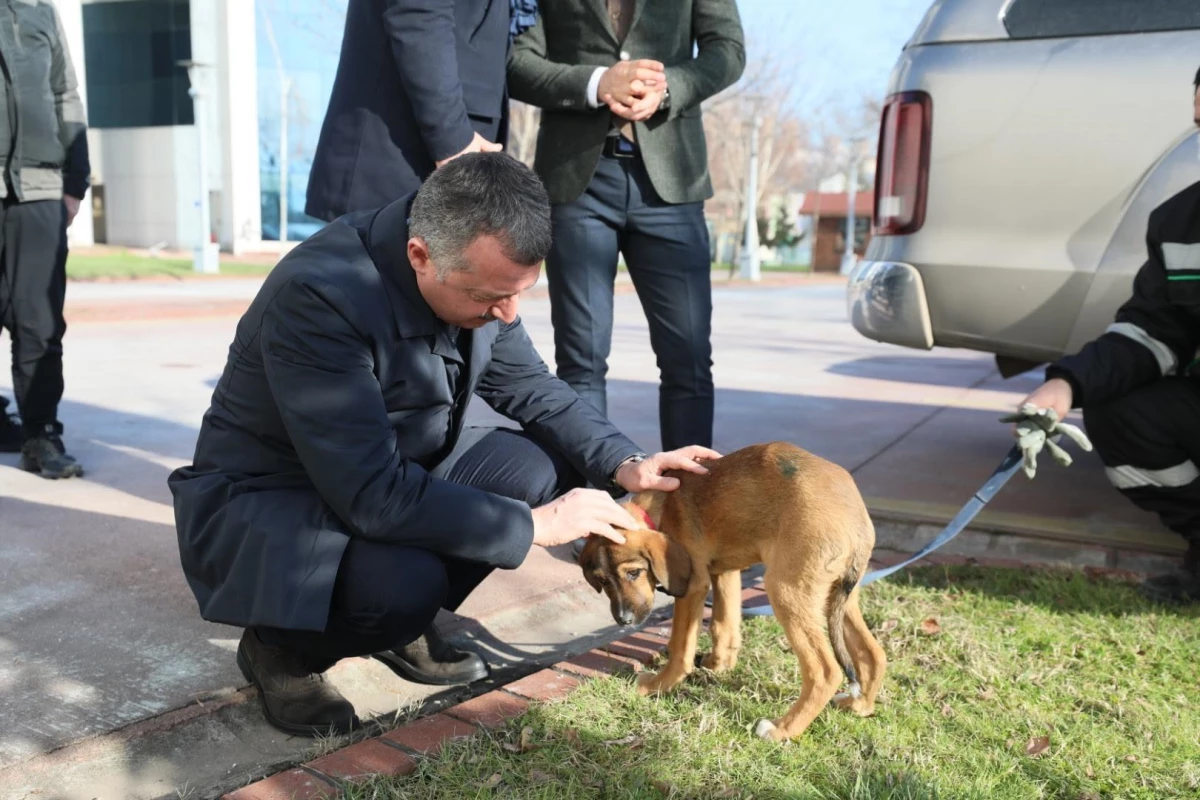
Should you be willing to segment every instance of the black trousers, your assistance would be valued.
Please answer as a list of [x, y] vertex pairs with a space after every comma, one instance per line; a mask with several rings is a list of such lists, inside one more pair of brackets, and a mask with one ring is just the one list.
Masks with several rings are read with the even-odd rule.
[[[423, 549], [385, 544], [352, 538], [344, 553], [335, 584], [328, 623], [324, 632], [294, 631], [262, 627], [255, 629], [264, 643], [302, 654], [311, 670], [322, 672], [342, 658], [367, 655], [403, 646], [418, 638], [431, 624], [439, 609], [454, 611], [493, 570], [486, 565], [449, 558]], [[431, 472], [436, 476], [523, 501], [537, 507], [584, 483], [584, 478], [557, 452], [548, 450], [522, 431], [488, 428], [466, 428], [452, 453]]]
[[555, 205], [552, 210], [553, 240], [546, 264], [554, 334], [557, 375], [602, 413], [607, 414], [606, 378], [613, 333], [614, 286], [619, 252], [623, 255], [649, 325], [650, 342], [660, 371], [659, 420], [663, 448], [669, 450], [691, 445], [711, 446], [714, 410], [711, 334], [712, 301], [709, 238], [701, 203], [668, 204], [655, 193], [640, 157], [620, 158], [604, 155], [584, 195], [571, 203]]
[[1200, 381], [1190, 378], [1173, 378], [1150, 383], [1104, 406], [1083, 408], [1085, 427], [1115, 487], [1140, 508], [1157, 514], [1165, 526], [1187, 539], [1195, 549], [1200, 547], [1200, 387]]
[[42, 432], [49, 424], [58, 434], [63, 431], [56, 414], [63, 394], [62, 340], [66, 329], [63, 313], [65, 298], [67, 242], [65, 206], [60, 199], [19, 203], [9, 198], [0, 203], [0, 327], [9, 332], [12, 340], [12, 374], [16, 401], [26, 435]]

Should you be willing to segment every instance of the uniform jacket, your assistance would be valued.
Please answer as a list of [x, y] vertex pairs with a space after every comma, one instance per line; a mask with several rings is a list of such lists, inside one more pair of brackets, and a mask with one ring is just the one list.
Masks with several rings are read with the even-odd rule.
[[594, 110], [587, 103], [588, 82], [597, 67], [610, 67], [626, 53], [630, 59], [652, 58], [664, 63], [671, 100], [669, 108], [634, 126], [645, 166], [657, 194], [668, 203], [702, 202], [713, 195], [700, 103], [737, 81], [745, 67], [744, 36], [735, 0], [636, 0], [630, 28], [623, 43], [619, 43], [608, 16], [606, 0], [539, 0], [539, 22], [516, 38], [509, 61], [509, 92], [514, 99], [542, 108], [534, 166], [554, 203], [569, 203], [581, 195], [594, 175], [613, 117], [606, 105]]
[[[279, 263], [240, 322], [223, 372], [202, 423], [192, 463], [170, 474], [182, 568], [205, 619], [240, 626], [262, 625], [301, 630], [323, 630], [341, 555], [351, 537], [423, 548], [441, 555], [511, 569], [521, 564], [533, 540], [531, 510], [525, 503], [433, 477], [428, 472], [450, 452], [459, 435], [468, 398], [473, 393], [565, 457], [596, 485], [606, 485], [617, 466], [639, 448], [546, 368], [521, 323], [492, 322], [472, 333], [467, 364], [420, 294], [405, 252], [410, 195], [377, 212], [361, 212], [335, 221], [298, 246]], [[454, 398], [447, 373], [449, 362], [466, 377], [466, 390]]]
[[77, 90], [77, 81], [58, 13], [54, 4], [45, 0], [0, 0], [0, 157], [4, 165], [6, 180], [0, 182], [0, 197], [8, 197], [11, 190], [19, 201], [58, 200], [65, 193], [81, 199], [88, 189], [90, 172], [85, 111]]
[[1075, 407], [1098, 406], [1153, 381], [1173, 376], [1194, 375], [1200, 336], [1200, 183], [1196, 183], [1165, 201], [1150, 214], [1146, 237], [1147, 259], [1135, 277], [1132, 296], [1119, 308], [1114, 321], [1100, 337], [1086, 345], [1079, 353], [1061, 359], [1046, 369], [1047, 378], [1060, 377], [1073, 386]]

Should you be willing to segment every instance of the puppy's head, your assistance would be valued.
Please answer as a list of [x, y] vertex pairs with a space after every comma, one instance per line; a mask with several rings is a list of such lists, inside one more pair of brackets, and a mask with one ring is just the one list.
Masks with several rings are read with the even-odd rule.
[[590, 536], [579, 559], [585, 578], [593, 588], [608, 595], [614, 620], [621, 625], [642, 624], [652, 609], [656, 587], [661, 586], [670, 596], [681, 597], [686, 593], [692, 572], [691, 558], [684, 548], [658, 531], [644, 529], [623, 532], [627, 541], [622, 545], [600, 536]]

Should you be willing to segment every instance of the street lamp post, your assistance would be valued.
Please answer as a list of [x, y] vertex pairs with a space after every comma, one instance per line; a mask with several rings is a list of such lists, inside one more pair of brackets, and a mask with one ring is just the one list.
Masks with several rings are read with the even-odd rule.
[[762, 123], [761, 115], [756, 110], [752, 123], [745, 206], [746, 211], [745, 230], [745, 238], [742, 257], [741, 273], [743, 278], [753, 281], [761, 280], [757, 215], [757, 192], [759, 136]]
[[844, 275], [849, 274], [853, 269], [857, 261], [857, 256], [855, 251], [856, 233], [856, 204], [860, 145], [862, 140], [855, 137], [850, 143], [850, 157], [848, 187], [848, 205], [846, 221], [845, 246], [840, 272]]
[[198, 195], [195, 203], [199, 217], [199, 228], [197, 242], [194, 251], [194, 272], [215, 274], [219, 272], [219, 246], [211, 242], [211, 219], [208, 177], [206, 138], [203, 124], [205, 107], [204, 103], [205, 93], [201, 87], [201, 77], [210, 65], [190, 60], [176, 62], [187, 69], [190, 84], [189, 95], [192, 99], [194, 122], [197, 138]]

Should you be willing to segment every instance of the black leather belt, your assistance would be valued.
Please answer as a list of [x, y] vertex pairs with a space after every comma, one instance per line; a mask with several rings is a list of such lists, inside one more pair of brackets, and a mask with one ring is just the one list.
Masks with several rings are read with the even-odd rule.
[[603, 152], [605, 156], [616, 158], [632, 158], [637, 154], [638, 150], [637, 145], [620, 135], [606, 137], [604, 148]]

